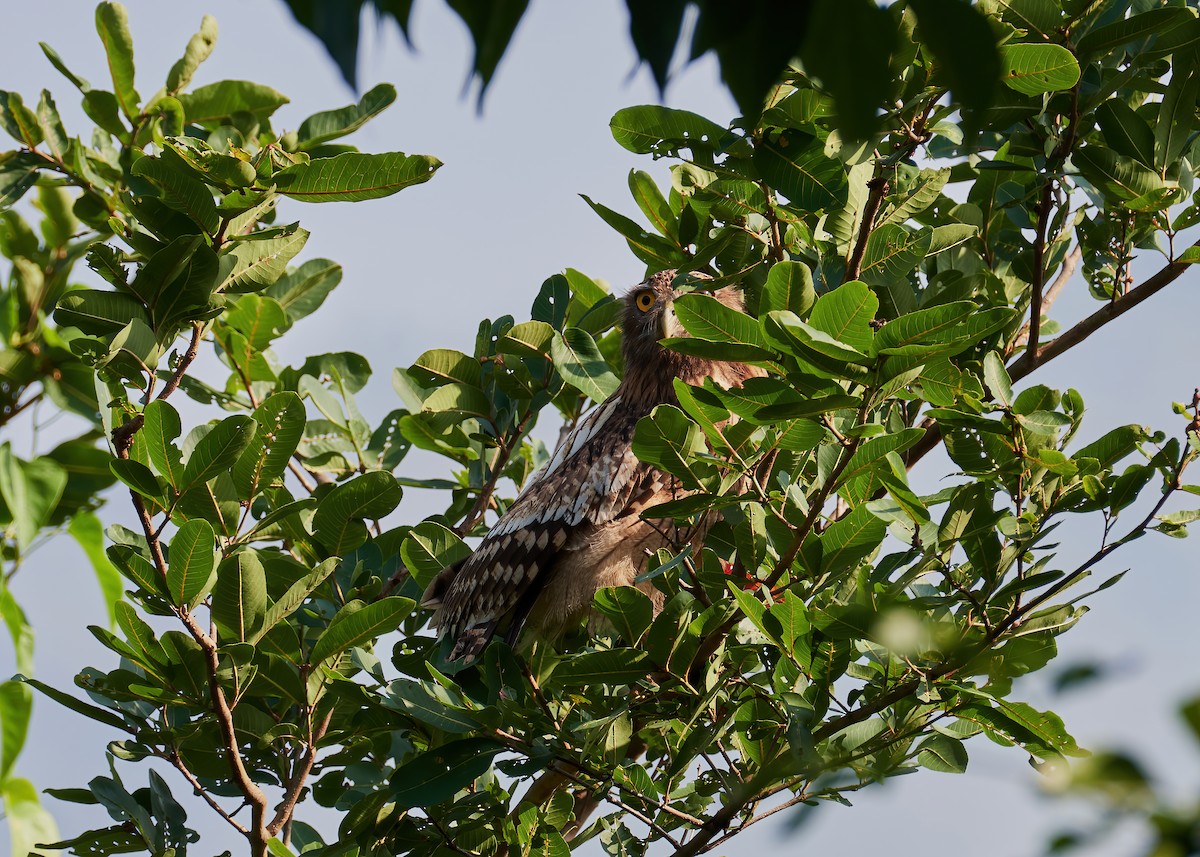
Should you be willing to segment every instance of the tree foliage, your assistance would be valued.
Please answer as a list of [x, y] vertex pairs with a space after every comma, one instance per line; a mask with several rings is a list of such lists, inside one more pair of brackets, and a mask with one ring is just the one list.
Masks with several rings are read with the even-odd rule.
[[[28, 677], [29, 629], [6, 587], [0, 604], [26, 676], [0, 686], [3, 797], [17, 844], [54, 838], [31, 784], [11, 774], [28, 725], [32, 688], [123, 735], [109, 745], [112, 770], [54, 798], [103, 805], [116, 823], [60, 842], [76, 853], [185, 853], [198, 839], [174, 793], [192, 789], [247, 839], [250, 854], [562, 854], [595, 837], [608, 854], [639, 854], [658, 841], [682, 857], [709, 851], [784, 806], [832, 799], [917, 768], [958, 774], [968, 767], [966, 740], [981, 733], [1048, 766], [1081, 752], [1061, 719], [1014, 696], [1013, 679], [1044, 668], [1086, 608], [1078, 588], [1108, 555], [1151, 531], [1178, 537], [1200, 513], [1168, 510], [1198, 449], [1200, 399], [1183, 406], [1171, 436], [1138, 426], [1086, 427], [1080, 394], [1022, 382], [1034, 371], [1177, 279], [1200, 254], [1179, 236], [1195, 223], [1197, 17], [1192, 9], [1149, 2], [987, 2], [976, 5], [915, 1], [859, 11], [887, 38], [865, 64], [826, 65], [806, 54], [747, 116], [727, 123], [655, 105], [629, 107], [611, 118], [617, 144], [671, 163], [669, 188], [634, 170], [628, 184], [643, 223], [584, 197], [649, 270], [701, 271], [746, 290], [746, 315], [697, 293], [680, 297], [675, 310], [691, 336], [666, 342], [681, 352], [760, 364], [770, 373], [737, 390], [685, 385], [637, 427], [635, 452], [695, 492], [647, 515], [681, 519], [721, 512], [702, 552], [662, 549], [644, 571], [666, 595], [661, 613], [633, 587], [597, 592], [593, 630], [516, 652], [496, 641], [470, 669], [452, 670], [416, 605], [421, 588], [483, 533], [547, 454], [529, 433], [545, 413], [571, 423], [614, 389], [620, 374], [616, 299], [597, 281], [572, 269], [544, 281], [526, 319], [482, 320], [472, 353], [435, 348], [391, 375], [400, 404], [378, 420], [355, 405], [372, 372], [362, 356], [338, 351], [283, 367], [271, 347], [339, 285], [336, 262], [300, 258], [308, 232], [275, 219], [279, 200], [363, 202], [432, 178], [439, 163], [429, 156], [363, 153], [341, 141], [395, 98], [386, 85], [284, 133], [270, 124], [285, 95], [245, 80], [188, 88], [217, 35], [207, 18], [160, 90], [141, 99], [123, 7], [102, 2], [95, 19], [112, 74], [112, 90], [92, 88], [46, 46], [51, 63], [78, 89], [95, 130], [69, 137], [47, 91], [31, 109], [18, 93], [0, 93], [0, 122], [18, 147], [0, 155], [1, 249], [11, 263], [4, 295], [4, 420], [45, 396], [87, 422], [85, 434], [32, 461], [0, 449], [7, 576], [43, 536], [65, 527], [86, 547], [108, 596], [114, 627], [91, 630], [115, 658], [76, 677], [84, 698]], [[945, 31], [959, 19], [984, 22], [1003, 84], [964, 77]], [[1085, 562], [1060, 568], [1051, 535], [1065, 516], [1101, 519], [1104, 538]], [[1047, 313], [1076, 268], [1098, 302], [1094, 314], [1060, 332]], [[941, 443], [958, 477], [930, 496], [913, 489], [907, 472]], [[446, 509], [419, 522], [391, 518], [404, 491], [445, 490]], [[888, 82], [860, 123], [849, 84], [885, 55]], [[138, 525], [99, 530], [100, 491], [120, 482]], [[343, 813], [337, 836], [326, 839], [300, 819], [306, 799]], [[403, 473], [412, 448], [442, 456], [446, 477], [420, 480]], [[1136, 251], [1163, 255], [1161, 271], [1136, 284], [1128, 267]], [[11, 206], [29, 193], [41, 213], [40, 234]], [[105, 284], [97, 289], [71, 281], [80, 260]], [[153, 757], [175, 768], [174, 782], [137, 764]], [[216, 374], [195, 371], [201, 349], [216, 355]]]

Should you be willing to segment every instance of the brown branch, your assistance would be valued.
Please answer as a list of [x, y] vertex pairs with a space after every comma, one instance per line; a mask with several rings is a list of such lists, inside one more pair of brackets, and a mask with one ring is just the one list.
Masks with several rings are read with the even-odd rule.
[[[1061, 268], [1055, 279], [1045, 291], [1043, 295], [1040, 315], [1043, 321], [1054, 303], [1060, 295], [1065, 286], [1075, 272], [1082, 257], [1082, 250], [1080, 245], [1076, 245], [1065, 258]], [[1029, 341], [1030, 323], [1028, 320], [1005, 350], [1005, 358], [1009, 357]]]
[[175, 371], [157, 397], [158, 400], [165, 400], [177, 389], [184, 375], [197, 356], [205, 325], [201, 322], [193, 322], [192, 336], [188, 348], [180, 358]]
[[844, 282], [859, 279], [867, 245], [873, 227], [875, 218], [891, 185], [885, 176], [878, 174], [866, 183], [871, 192], [864, 208], [863, 215], [855, 245], [847, 262]]
[[[1031, 351], [1027, 348], [1024, 354], [1007, 367], [1011, 378], [1015, 382], [1028, 376], [1033, 370], [1078, 345], [1098, 330], [1154, 295], [1176, 280], [1190, 267], [1189, 263], [1172, 261], [1144, 282], [1082, 320], [1039, 349], [1035, 365], [1031, 366], [1029, 360]], [[936, 422], [927, 419], [920, 424], [926, 431], [925, 436], [904, 455], [906, 468], [910, 469], [941, 442], [942, 437]], [[1200, 248], [1200, 240], [1191, 246]]]
[[777, 813], [792, 807], [809, 799], [807, 792], [802, 792], [797, 795], [760, 814], [749, 819], [735, 830], [729, 832], [706, 847], [706, 851], [718, 847], [730, 839], [739, 834], [747, 828]]
[[[1009, 368], [1009, 372], [1014, 381], [1024, 378], [1035, 368], [1079, 344], [1106, 324], [1127, 312], [1172, 283], [1190, 267], [1189, 263], [1171, 261], [1143, 283], [1090, 315], [1057, 337], [1040, 350], [1033, 366], [1028, 365], [1029, 350]], [[1200, 248], [1200, 240], [1191, 246]]]
[[248, 836], [250, 831], [239, 822], [219, 804], [202, 785], [182, 760], [177, 750], [173, 749], [171, 753], [162, 757], [172, 764], [184, 777], [192, 787], [195, 794], [199, 796], [215, 811], [231, 825], [242, 834]]
[[785, 251], [780, 223], [775, 209], [773, 192], [766, 182], [760, 182], [759, 185], [764, 194], [766, 205], [765, 212], [770, 231], [769, 254], [772, 261], [777, 263], [785, 260]]
[[328, 728], [333, 712], [332, 706], [318, 727], [310, 736], [305, 748], [304, 754], [287, 787], [283, 801], [278, 806], [273, 819], [265, 828], [270, 835], [276, 835], [291, 818], [305, 782], [310, 774], [316, 758], [316, 744], [322, 739]]
[[1047, 232], [1051, 213], [1053, 209], [1053, 195], [1054, 179], [1050, 176], [1043, 184], [1040, 200], [1037, 207], [1037, 218], [1033, 251], [1033, 267], [1030, 297], [1030, 313], [1027, 351], [1032, 369], [1036, 366], [1040, 341], [1040, 333], [1043, 316], [1043, 289], [1045, 276], [1044, 265]]
[[[210, 696], [231, 769], [232, 779], [252, 808], [252, 826], [246, 834], [250, 842], [252, 857], [266, 857], [269, 834], [265, 825], [266, 795], [250, 777], [241, 757], [231, 709], [218, 679], [219, 662], [216, 641], [199, 626], [186, 607], [182, 605], [174, 608], [176, 614], [200, 647], [205, 660]], [[146, 506], [140, 495], [131, 490], [130, 495], [158, 573], [165, 581], [168, 566], [157, 534]], [[118, 458], [128, 459], [135, 429], [123, 435], [117, 447]], [[143, 420], [140, 414], [122, 429], [136, 423], [139, 429]], [[113, 443], [118, 443], [116, 430]]]

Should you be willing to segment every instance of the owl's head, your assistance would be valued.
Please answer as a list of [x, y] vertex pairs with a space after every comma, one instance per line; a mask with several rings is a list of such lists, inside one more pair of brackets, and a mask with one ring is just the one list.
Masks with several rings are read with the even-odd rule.
[[[727, 387], [739, 383], [751, 370], [741, 364], [731, 364], [684, 355], [663, 347], [659, 340], [689, 336], [675, 315], [674, 302], [684, 291], [671, 286], [678, 271], [666, 270], [655, 274], [629, 291], [624, 297], [623, 348], [626, 393], [648, 401], [659, 402], [673, 400], [672, 378], [680, 378], [689, 383], [698, 383], [705, 377], [713, 377]], [[740, 312], [745, 310], [741, 291], [733, 286], [709, 290], [702, 282], [699, 289], [690, 289], [708, 294], [727, 306]], [[692, 273], [694, 280], [709, 280], [708, 275]]]
[[[630, 290], [624, 297], [625, 308], [622, 328], [628, 359], [631, 346], [643, 352], [652, 347], [660, 351], [665, 350], [657, 343], [662, 339], [688, 336], [687, 332], [679, 322], [674, 312], [674, 300], [685, 292], [671, 286], [678, 273], [672, 269], [656, 273]], [[744, 303], [741, 291], [732, 285], [713, 290], [706, 289], [703, 282], [697, 287], [688, 290], [710, 295], [722, 303], [738, 311], [744, 311]], [[693, 271], [689, 276], [695, 281], [711, 280], [708, 274]]]

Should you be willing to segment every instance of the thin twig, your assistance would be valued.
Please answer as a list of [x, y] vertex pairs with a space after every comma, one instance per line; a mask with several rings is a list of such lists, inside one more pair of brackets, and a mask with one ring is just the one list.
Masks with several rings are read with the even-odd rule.
[[175, 371], [157, 396], [157, 400], [165, 400], [178, 388], [184, 375], [197, 356], [205, 325], [201, 322], [194, 322], [191, 339], [188, 348], [179, 359]]
[[1036, 367], [1043, 314], [1044, 259], [1047, 233], [1050, 216], [1053, 210], [1053, 199], [1054, 177], [1048, 177], [1043, 185], [1037, 209], [1037, 216], [1033, 254], [1033, 269], [1030, 290], [1030, 310], [1027, 352], [1029, 356], [1031, 368]]
[[[1075, 272], [1082, 257], [1082, 251], [1080, 246], [1076, 245], [1064, 259], [1060, 270], [1055, 279], [1043, 294], [1040, 317], [1044, 321], [1051, 307], [1060, 295], [1065, 286]], [[1005, 358], [1010, 357], [1029, 341], [1030, 323], [1027, 320], [1012, 342], [1005, 348]]]
[[[1143, 283], [1080, 321], [1041, 348], [1035, 366], [1030, 366], [1028, 359], [1031, 352], [1028, 348], [1022, 355], [1007, 367], [1012, 381], [1016, 382], [1028, 376], [1033, 370], [1078, 345], [1101, 328], [1154, 295], [1176, 280], [1192, 266], [1188, 263], [1171, 261]], [[904, 455], [905, 466], [910, 469], [941, 442], [942, 437], [936, 422], [927, 419], [921, 423], [921, 427], [926, 429], [926, 435]], [[1192, 247], [1200, 247], [1198, 240]]]
[[328, 728], [334, 709], [331, 706], [321, 723], [310, 736], [299, 764], [288, 784], [283, 801], [278, 805], [274, 818], [267, 826], [268, 833], [275, 836], [291, 818], [301, 791], [316, 759], [316, 745], [323, 737]]
[[173, 750], [169, 755], [160, 756], [172, 764], [184, 777], [192, 787], [195, 794], [199, 796], [215, 811], [232, 826], [241, 833], [248, 836], [249, 830], [218, 804], [208, 791], [201, 785], [199, 781], [182, 760], [177, 750]]

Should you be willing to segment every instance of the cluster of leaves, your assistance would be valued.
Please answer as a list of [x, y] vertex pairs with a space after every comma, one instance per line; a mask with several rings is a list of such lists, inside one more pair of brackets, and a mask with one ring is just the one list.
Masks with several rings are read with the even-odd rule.
[[[1200, 803], [1177, 801], [1137, 757], [1125, 751], [1111, 749], [1098, 751], [1080, 764], [1073, 766], [1068, 775], [1056, 784], [1055, 792], [1065, 797], [1086, 799], [1095, 809], [1098, 817], [1088, 828], [1077, 828], [1057, 834], [1050, 843], [1050, 853], [1063, 854], [1109, 841], [1118, 828], [1135, 822], [1145, 832], [1144, 845], [1137, 852], [1152, 857], [1195, 854], [1200, 848]], [[1179, 707], [1179, 716], [1194, 741], [1200, 746], [1200, 698], [1192, 698]]]
[[[1038, 3], [985, 2], [975, 6], [961, 0], [907, 0], [913, 14], [899, 30], [892, 15], [872, 0], [812, 0], [783, 4], [754, 0], [734, 4], [713, 0], [626, 0], [630, 39], [637, 58], [649, 68], [661, 93], [672, 76], [672, 61], [682, 49], [689, 63], [712, 53], [718, 63], [722, 80], [749, 121], [757, 120], [765, 97], [796, 56], [823, 85], [838, 113], [841, 130], [860, 140], [879, 128], [878, 105], [887, 102], [897, 67], [887, 60], [908, 40], [916, 41], [940, 68], [939, 75], [963, 107], [966, 126], [977, 129], [984, 120], [981, 113], [991, 107], [1004, 68], [987, 16], [1003, 6], [1021, 21], [1028, 15], [1049, 22]], [[348, 83], [354, 87], [362, 8], [373, 8], [379, 20], [393, 20], [411, 46], [412, 0], [359, 0], [334, 5], [303, 0], [283, 0], [297, 21], [321, 41]], [[480, 103], [528, 7], [528, 0], [447, 0], [447, 6], [465, 23], [475, 49], [470, 75], [480, 81]], [[1066, 13], [1074, 18], [1090, 12], [1091, 0], [1066, 0]], [[684, 28], [690, 16], [695, 26]]]
[[[1178, 409], [1190, 422], [1182, 440], [1124, 425], [1077, 444], [1084, 407], [1077, 392], [1013, 384], [1176, 279], [1198, 253], [1175, 250], [1175, 235], [1193, 223], [1196, 13], [1162, 3], [1029, 1], [958, 6], [984, 21], [1006, 73], [984, 120], [933, 43], [910, 39], [926, 2], [886, 8], [888, 88], [870, 104], [886, 132], [854, 144], [860, 130], [814, 68], [793, 69], [752, 114], [726, 126], [687, 112], [647, 106], [619, 111], [611, 131], [626, 149], [673, 160], [669, 191], [635, 170], [629, 186], [653, 233], [613, 209], [587, 200], [650, 270], [700, 271], [746, 290], [747, 314], [697, 292], [677, 299], [674, 311], [690, 335], [666, 344], [694, 356], [750, 362], [770, 370], [737, 390], [684, 385], [637, 428], [634, 451], [694, 492], [647, 515], [686, 521], [720, 512], [702, 550], [662, 549], [644, 572], [666, 595], [661, 613], [636, 588], [602, 589], [594, 608], [608, 622], [598, 635], [516, 652], [494, 642], [472, 668], [450, 671], [415, 602], [424, 584], [460, 557], [546, 456], [529, 432], [549, 405], [570, 425], [619, 383], [617, 300], [576, 270], [546, 280], [527, 320], [482, 321], [471, 353], [437, 348], [392, 375], [403, 405], [374, 424], [354, 403], [371, 372], [361, 356], [339, 352], [280, 367], [270, 346], [338, 284], [337, 265], [316, 259], [289, 270], [308, 233], [273, 221], [277, 201], [370, 200], [431, 177], [437, 161], [402, 154], [366, 155], [337, 142], [392, 101], [388, 86], [280, 135], [269, 123], [284, 97], [261, 85], [228, 81], [184, 91], [216, 35], [208, 20], [157, 96], [140, 102], [123, 9], [103, 2], [96, 17], [113, 74], [113, 92], [93, 89], [46, 53], [79, 89], [98, 129], [89, 145], [62, 132], [48, 95], [36, 113], [4, 93], [0, 115], [21, 146], [0, 159], [6, 205], [36, 184], [50, 233], [13, 262], [12, 295], [40, 260], [85, 257], [107, 289], [58, 284], [53, 301], [25, 298], [40, 335], [81, 379], [81, 405], [112, 446], [95, 452], [130, 493], [140, 530], [110, 526], [107, 556], [130, 593], [113, 607], [117, 630], [93, 629], [120, 664], [78, 675], [90, 702], [29, 680], [56, 700], [127, 735], [111, 744], [112, 774], [55, 796], [104, 806], [117, 823], [62, 843], [78, 852], [184, 853], [195, 837], [162, 778], [128, 790], [116, 762], [161, 758], [260, 854], [564, 853], [593, 837], [611, 854], [639, 854], [660, 839], [684, 857], [709, 850], [786, 805], [832, 799], [916, 767], [959, 773], [968, 765], [964, 739], [979, 733], [1049, 763], [1080, 752], [1059, 717], [1013, 698], [1013, 679], [1045, 666], [1086, 608], [1064, 594], [1115, 549], [1152, 529], [1179, 536], [1197, 513], [1164, 511], [1197, 452], [1200, 401]], [[1057, 569], [1050, 534], [1070, 514], [1103, 518], [1103, 543], [1077, 568]], [[1080, 263], [1102, 308], [1059, 336], [1045, 313]], [[449, 489], [446, 511], [414, 525], [384, 526], [406, 488]], [[960, 477], [932, 496], [914, 490], [907, 471], [942, 441]], [[445, 457], [449, 478], [423, 481], [393, 474], [413, 446]], [[305, 797], [344, 813], [333, 844], [294, 817]], [[1128, 262], [1138, 248], [1163, 252], [1164, 269], [1140, 285], [1129, 282]], [[177, 392], [225, 413], [185, 430]], [[211, 342], [225, 377], [202, 381], [192, 361]], [[14, 513], [14, 528], [54, 526], [54, 511]], [[61, 209], [79, 220], [58, 244], [53, 219]], [[1156, 487], [1148, 514], [1127, 510]], [[6, 213], [6, 236], [31, 231]], [[376, 644], [396, 629], [389, 663]], [[963, 145], [972, 109], [982, 132]], [[599, 801], [617, 810], [590, 821]]]

